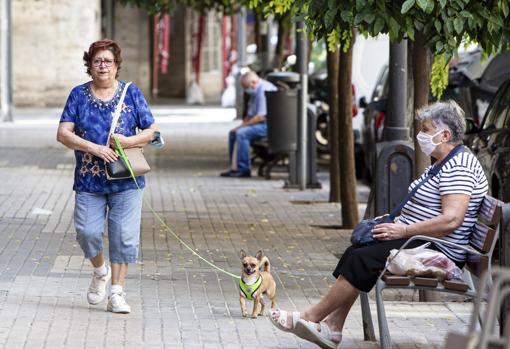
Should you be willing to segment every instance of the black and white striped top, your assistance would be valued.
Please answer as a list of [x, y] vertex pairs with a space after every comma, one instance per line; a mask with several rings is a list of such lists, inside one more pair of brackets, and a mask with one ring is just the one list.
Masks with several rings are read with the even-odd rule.
[[[409, 200], [401, 211], [400, 222], [407, 224], [411, 224], [433, 218], [441, 214], [441, 196], [449, 194], [466, 194], [470, 196], [470, 202], [462, 225], [450, 234], [441, 239], [460, 244], [467, 245], [477, 219], [477, 213], [480, 205], [488, 189], [487, 179], [479, 162], [471, 152], [461, 152], [447, 162], [437, 174], [420, 187], [413, 197]], [[437, 244], [435, 245], [453, 261], [465, 261], [466, 253], [461, 250]], [[409, 191], [425, 178], [432, 166], [429, 166], [419, 179], [415, 180], [409, 187]]]

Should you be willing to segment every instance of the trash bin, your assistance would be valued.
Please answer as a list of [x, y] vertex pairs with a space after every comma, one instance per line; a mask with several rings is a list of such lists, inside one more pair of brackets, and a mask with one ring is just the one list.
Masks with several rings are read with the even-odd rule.
[[276, 86], [278, 90], [265, 92], [267, 104], [268, 151], [275, 154], [297, 152], [298, 120], [298, 87], [300, 80], [299, 74], [292, 72], [275, 72], [267, 75], [265, 78]]

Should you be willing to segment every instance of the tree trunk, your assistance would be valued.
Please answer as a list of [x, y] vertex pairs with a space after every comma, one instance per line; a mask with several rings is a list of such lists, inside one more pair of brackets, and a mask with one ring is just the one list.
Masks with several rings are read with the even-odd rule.
[[289, 28], [287, 23], [289, 19], [288, 20], [288, 15], [281, 17], [279, 17], [278, 22], [277, 44], [275, 48], [275, 53], [273, 67], [279, 70], [282, 66], [283, 60], [283, 54], [285, 46], [285, 41], [289, 34]]
[[[429, 89], [429, 85], [431, 70], [431, 54], [428, 48], [425, 47], [425, 38], [421, 33], [417, 33], [415, 41], [413, 45], [413, 60], [412, 64], [413, 68], [414, 98], [414, 116], [413, 120], [414, 128], [414, 138], [413, 136], [415, 151], [414, 178], [418, 178], [422, 174], [424, 170], [430, 163], [430, 158], [421, 151], [415, 136], [421, 129], [421, 124], [415, 118], [417, 110], [428, 104]], [[419, 291], [419, 300], [423, 302], [440, 301], [439, 295], [434, 292], [424, 291]]]
[[351, 86], [352, 68], [352, 57], [354, 41], [354, 34], [353, 39], [346, 53], [340, 47], [339, 82], [339, 145], [340, 149], [339, 153], [341, 185], [340, 187], [341, 195], [342, 224], [344, 228], [353, 228], [359, 221], [358, 215], [357, 194], [355, 171], [354, 150], [354, 140], [352, 126], [352, 90]]
[[339, 66], [339, 54], [338, 49], [333, 52], [327, 50], [327, 57], [328, 80], [329, 112], [328, 141], [330, 156], [330, 191], [329, 202], [340, 202], [340, 173], [339, 142], [339, 125], [338, 110], [339, 104], [338, 100]]
[[429, 89], [429, 85], [431, 70], [431, 55], [429, 50], [425, 46], [425, 39], [422, 33], [417, 33], [413, 47], [413, 68], [414, 90], [414, 111], [413, 115], [414, 133], [413, 137], [415, 150], [414, 177], [416, 178], [421, 175], [423, 171], [430, 163], [430, 158], [422, 152], [416, 139], [416, 134], [420, 132], [421, 126], [419, 122], [415, 119], [416, 111], [420, 108], [428, 104]]

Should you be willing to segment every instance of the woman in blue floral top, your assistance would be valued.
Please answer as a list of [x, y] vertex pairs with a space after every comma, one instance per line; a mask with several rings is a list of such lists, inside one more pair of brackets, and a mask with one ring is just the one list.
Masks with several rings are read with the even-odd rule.
[[[73, 88], [69, 96], [61, 117], [56, 140], [75, 151], [76, 165], [74, 176], [75, 205], [74, 216], [77, 238], [86, 258], [90, 259], [95, 269], [87, 295], [88, 302], [95, 305], [101, 303], [106, 295], [106, 286], [111, 277], [111, 290], [106, 310], [118, 313], [130, 313], [130, 308], [126, 301], [123, 289], [129, 263], [136, 262], [138, 254], [142, 199], [142, 192], [131, 179], [109, 181], [105, 176], [105, 163], [115, 161], [117, 157], [113, 149], [115, 144], [106, 144], [112, 121], [112, 117], [126, 83], [117, 79], [121, 64], [121, 49], [115, 41], [105, 39], [93, 43], [83, 57], [91, 81]], [[124, 148], [144, 146], [152, 140], [157, 129], [147, 103], [141, 91], [131, 83], [128, 88], [122, 107], [120, 118], [115, 132]], [[106, 219], [108, 228], [109, 254], [110, 266], [105, 264], [103, 249], [103, 233]], [[139, 176], [137, 181], [140, 188], [144, 188], [145, 184], [144, 176]]]

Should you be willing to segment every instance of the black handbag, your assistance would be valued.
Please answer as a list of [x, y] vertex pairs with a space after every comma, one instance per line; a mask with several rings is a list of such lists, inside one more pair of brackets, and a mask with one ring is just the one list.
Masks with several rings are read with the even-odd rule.
[[353, 229], [351, 237], [351, 244], [356, 247], [366, 246], [378, 243], [379, 241], [375, 239], [372, 234], [372, 231], [375, 225], [383, 223], [392, 223], [405, 205], [412, 197], [422, 185], [437, 174], [444, 164], [460, 152], [469, 152], [469, 150], [462, 145], [457, 145], [445, 158], [441, 163], [432, 167], [429, 171], [426, 177], [411, 190], [399, 205], [392, 210], [391, 213], [377, 218], [363, 220]]

